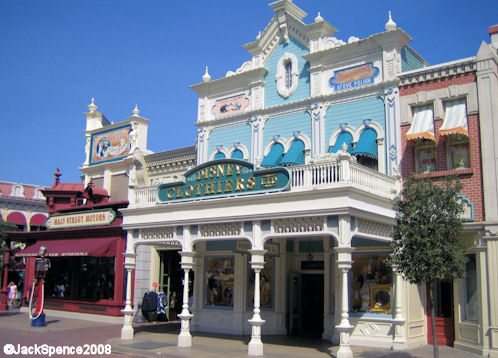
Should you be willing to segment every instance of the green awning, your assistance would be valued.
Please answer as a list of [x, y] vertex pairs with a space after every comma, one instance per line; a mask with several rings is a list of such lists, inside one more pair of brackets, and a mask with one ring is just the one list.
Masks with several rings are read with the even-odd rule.
[[277, 143], [271, 147], [270, 151], [264, 158], [261, 164], [261, 166], [266, 167], [271, 167], [278, 166], [282, 160], [284, 148], [281, 144]]
[[347, 152], [351, 154], [351, 143], [353, 139], [352, 135], [350, 133], [346, 132], [342, 132], [337, 138], [336, 142], [333, 146], [329, 151], [331, 153], [335, 153], [342, 150], [342, 147], [344, 143], [347, 145]]
[[292, 144], [287, 152], [284, 156], [280, 164], [283, 165], [300, 165], [304, 164], [305, 160], [304, 151], [305, 147], [304, 143], [300, 140], [295, 140]]
[[350, 154], [357, 156], [359, 155], [377, 159], [378, 155], [376, 138], [377, 140], [377, 133], [373, 129], [369, 128], [364, 130], [361, 134], [358, 142], [355, 147]]

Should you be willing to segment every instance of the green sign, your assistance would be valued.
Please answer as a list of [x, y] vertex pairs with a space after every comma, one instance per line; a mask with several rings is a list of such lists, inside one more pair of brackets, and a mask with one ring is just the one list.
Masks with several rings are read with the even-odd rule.
[[221, 197], [246, 195], [287, 190], [290, 184], [290, 173], [285, 167], [278, 167], [266, 169], [254, 170], [253, 165], [245, 161], [233, 159], [220, 159], [205, 163], [194, 168], [185, 173], [185, 181], [158, 185], [157, 191], [157, 203], [163, 203], [214, 198]]

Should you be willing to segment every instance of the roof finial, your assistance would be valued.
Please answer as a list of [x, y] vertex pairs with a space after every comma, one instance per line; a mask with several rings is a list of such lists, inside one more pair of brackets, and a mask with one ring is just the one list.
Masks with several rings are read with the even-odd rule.
[[91, 100], [91, 104], [90, 104], [87, 106], [89, 109], [91, 113], [96, 112], [94, 111], [98, 108], [96, 104], [95, 106], [95, 100], [92, 96]]
[[322, 21], [324, 21], [323, 16], [322, 18], [319, 11], [317, 17], [315, 17], [315, 23]]
[[134, 115], [133, 113], [133, 115], [134, 117], [138, 117], [140, 112], [138, 108], [138, 105], [136, 104], [134, 109], [133, 110]]
[[211, 79], [211, 77], [208, 72], [208, 66], [206, 66], [206, 70], [204, 76], [203, 74], [202, 78], [204, 82], [209, 82]]
[[391, 31], [396, 30], [397, 26], [395, 22], [392, 19], [391, 15], [391, 11], [389, 11], [389, 19], [387, 23], [385, 24], [385, 28], [387, 31]]
[[60, 178], [62, 175], [60, 172], [59, 168], [57, 166], [56, 173], [54, 173], [55, 179], [54, 186], [58, 185], [60, 181]]

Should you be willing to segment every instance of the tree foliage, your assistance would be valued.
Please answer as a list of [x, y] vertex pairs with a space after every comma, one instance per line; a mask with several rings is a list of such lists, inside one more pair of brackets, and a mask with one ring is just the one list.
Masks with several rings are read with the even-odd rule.
[[464, 265], [466, 261], [463, 242], [460, 237], [460, 232], [463, 224], [459, 214], [463, 212], [462, 204], [457, 196], [462, 187], [457, 178], [447, 178], [437, 185], [426, 179], [418, 179], [412, 175], [405, 182], [401, 193], [394, 201], [394, 209], [396, 213], [396, 224], [393, 235], [393, 253], [391, 262], [397, 266], [403, 277], [413, 284], [431, 284], [442, 279], [452, 281], [464, 276]]

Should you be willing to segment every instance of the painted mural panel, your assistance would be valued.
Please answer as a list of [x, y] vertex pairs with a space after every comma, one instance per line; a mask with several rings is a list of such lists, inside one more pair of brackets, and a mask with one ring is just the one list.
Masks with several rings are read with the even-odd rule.
[[122, 127], [116, 128], [103, 132], [92, 135], [91, 144], [90, 165], [93, 165], [120, 159], [126, 156], [130, 148], [130, 140], [129, 136], [130, 128], [130, 124]]

